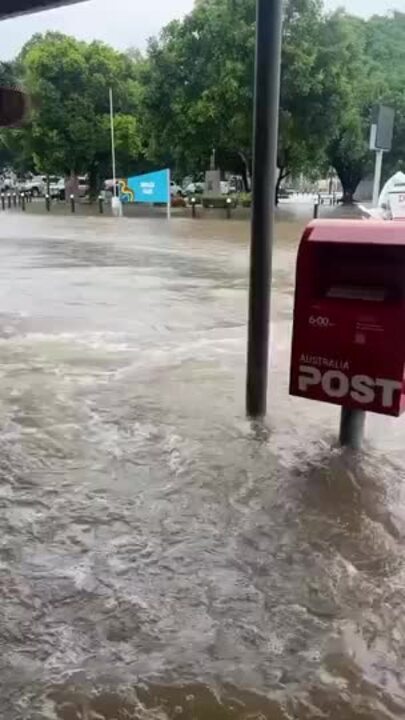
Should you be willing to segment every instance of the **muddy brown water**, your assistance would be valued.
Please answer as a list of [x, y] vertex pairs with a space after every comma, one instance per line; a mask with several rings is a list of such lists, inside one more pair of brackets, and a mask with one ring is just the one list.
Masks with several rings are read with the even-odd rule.
[[0, 226], [0, 544], [1, 670], [0, 717], [6, 720], [119, 720], [123, 718], [198, 720], [391, 720], [405, 716], [404, 422], [370, 416], [366, 448], [358, 455], [336, 448], [337, 408], [289, 398], [287, 391], [294, 265], [301, 220], [279, 224], [275, 256], [269, 413], [265, 424], [247, 422], [244, 413], [248, 225], [243, 223], [142, 220], [4, 215]]

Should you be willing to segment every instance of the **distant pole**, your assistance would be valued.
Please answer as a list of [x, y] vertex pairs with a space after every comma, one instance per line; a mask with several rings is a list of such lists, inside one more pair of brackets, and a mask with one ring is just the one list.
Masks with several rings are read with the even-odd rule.
[[383, 155], [384, 151], [379, 149], [376, 150], [375, 165], [374, 175], [373, 190], [373, 197], [372, 199], [373, 207], [377, 207], [380, 191], [381, 179], [382, 167]]
[[117, 196], [116, 187], [116, 164], [115, 141], [114, 118], [113, 93], [111, 86], [109, 90], [110, 110], [110, 117], [111, 139], [112, 167], [113, 179], [113, 196], [115, 197]]
[[249, 316], [248, 327], [247, 374], [246, 402], [247, 412], [250, 416], [263, 416], [266, 412], [271, 280], [272, 253], [274, 230], [274, 213], [276, 178], [281, 54], [282, 16], [282, 0], [257, 0], [254, 126], [253, 175], [253, 197], [250, 260]]
[[168, 196], [167, 205], [167, 219], [170, 220], [171, 218], [171, 176], [170, 169], [168, 169], [167, 172], [167, 198]]

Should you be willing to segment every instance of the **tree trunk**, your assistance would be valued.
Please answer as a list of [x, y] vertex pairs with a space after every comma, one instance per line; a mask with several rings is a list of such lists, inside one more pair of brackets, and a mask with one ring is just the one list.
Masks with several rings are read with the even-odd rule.
[[281, 167], [280, 167], [275, 189], [275, 206], [278, 206], [279, 198], [279, 193], [281, 185], [281, 182], [288, 176], [289, 172], [287, 168]]
[[349, 188], [344, 188], [343, 186], [343, 195], [342, 200], [343, 204], [348, 205], [354, 204], [353, 203], [354, 192]]
[[99, 178], [98, 167], [95, 163], [91, 165], [88, 175], [89, 181], [89, 190], [90, 202], [93, 202], [97, 198], [98, 194], [99, 186], [98, 188], [99, 182]]
[[251, 177], [249, 164], [248, 160], [246, 156], [243, 152], [239, 151], [238, 150], [238, 154], [242, 161], [242, 167], [241, 171], [244, 189], [245, 192], [249, 192], [251, 189]]

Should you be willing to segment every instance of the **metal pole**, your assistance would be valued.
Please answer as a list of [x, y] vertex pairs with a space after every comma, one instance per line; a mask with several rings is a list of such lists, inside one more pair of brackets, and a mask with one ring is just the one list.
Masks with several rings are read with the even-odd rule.
[[342, 446], [346, 446], [356, 450], [361, 448], [364, 435], [366, 412], [362, 410], [355, 410], [342, 407], [341, 413], [340, 424], [339, 442]]
[[167, 198], [168, 196], [167, 205], [167, 219], [170, 220], [171, 218], [171, 178], [170, 169], [168, 169], [167, 172]]
[[374, 175], [373, 190], [373, 197], [372, 199], [373, 207], [377, 207], [378, 203], [378, 200], [380, 192], [381, 176], [383, 156], [383, 150], [376, 150], [375, 165]]
[[23, 192], [21, 195], [21, 207], [24, 212], [26, 208], [25, 205], [25, 195]]
[[318, 200], [315, 200], [313, 210], [313, 218], [316, 219], [318, 218], [319, 207], [319, 203]]
[[253, 176], [253, 197], [250, 260], [249, 316], [248, 327], [247, 372], [246, 403], [247, 413], [252, 416], [264, 416], [266, 411], [270, 307], [272, 250], [274, 230], [274, 214], [277, 156], [278, 122], [281, 54], [282, 0], [257, 0], [254, 127]]
[[103, 214], [104, 210], [104, 199], [102, 195], [100, 195], [98, 199], [99, 205], [99, 213], [102, 214]]
[[74, 194], [71, 194], [70, 196], [71, 212], [74, 213], [75, 213], [75, 198]]
[[116, 166], [115, 143], [114, 118], [113, 95], [111, 86], [109, 90], [110, 108], [110, 117], [111, 139], [112, 165], [113, 179], [113, 196], [115, 197], [117, 196], [116, 185]]

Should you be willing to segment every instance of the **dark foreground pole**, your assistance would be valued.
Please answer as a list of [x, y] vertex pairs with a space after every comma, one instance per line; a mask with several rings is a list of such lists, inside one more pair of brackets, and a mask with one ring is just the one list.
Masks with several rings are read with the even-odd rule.
[[363, 440], [366, 414], [365, 411], [348, 409], [343, 407], [341, 411], [339, 440], [341, 445], [349, 447], [353, 449], [360, 449]]
[[254, 122], [253, 186], [252, 224], [251, 229], [249, 308], [248, 335], [246, 405], [249, 416], [263, 416], [266, 412], [271, 280], [271, 268], [274, 225], [274, 213], [277, 155], [282, 15], [282, 0], [257, 0], [255, 91]]

